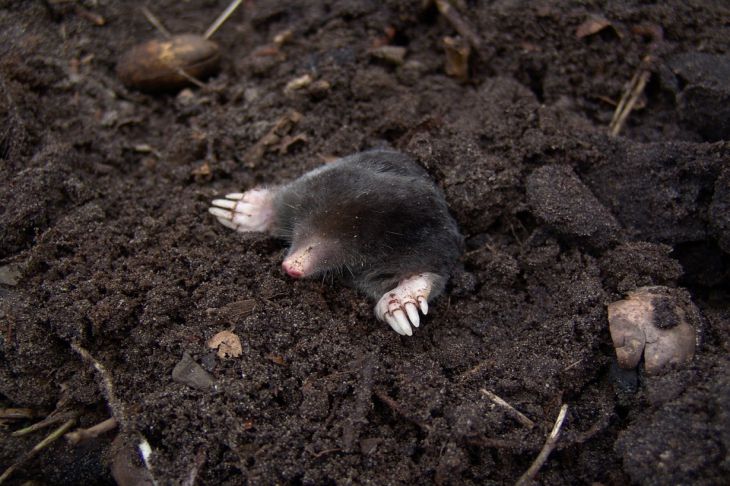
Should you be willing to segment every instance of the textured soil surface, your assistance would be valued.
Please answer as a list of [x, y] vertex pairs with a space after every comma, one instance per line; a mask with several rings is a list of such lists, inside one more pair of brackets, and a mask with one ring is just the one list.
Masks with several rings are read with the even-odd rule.
[[[68, 419], [85, 428], [114, 416], [120, 427], [77, 445], [59, 439], [15, 471], [6, 484], [115, 484], [162, 484], [508, 484], [516, 482], [536, 457], [563, 404], [569, 407], [558, 445], [535, 478], [543, 484], [718, 484], [730, 476], [730, 166], [730, 13], [725, 2], [565, 2], [455, 1], [454, 8], [479, 36], [462, 78], [446, 75], [444, 37], [458, 37], [455, 26], [428, 1], [247, 1], [213, 38], [221, 45], [222, 68], [202, 86], [153, 95], [124, 87], [115, 74], [116, 60], [133, 45], [159, 35], [139, 9], [146, 4], [172, 33], [202, 33], [228, 2], [219, 0], [135, 2], [0, 1], [0, 408], [28, 408], [34, 416], [19, 420], [0, 418], [0, 472]], [[334, 279], [293, 281], [280, 270], [285, 244], [261, 235], [236, 235], [205, 212], [211, 198], [257, 185], [284, 182], [339, 156], [375, 147], [392, 147], [413, 156], [442, 188], [467, 241], [461, 267], [413, 337], [401, 337], [373, 317], [373, 303]], [[648, 284], [684, 288], [701, 313], [700, 343], [692, 362], [657, 376], [618, 370], [607, 322], [607, 305]], [[609, 123], [626, 86], [643, 66], [647, 81], [618, 136], [609, 136]], [[220, 358], [205, 343], [222, 330], [240, 337], [241, 356]], [[494, 392], [536, 423], [529, 429], [485, 397], [482, 389]], [[46, 428], [17, 437], [9, 435], [53, 413], [61, 420]], [[145, 440], [150, 446], [149, 470], [142, 465], [136, 446]], [[297, 89], [287, 83], [308, 74], [313, 82]], [[405, 47], [403, 60], [396, 53], [381, 46]]]

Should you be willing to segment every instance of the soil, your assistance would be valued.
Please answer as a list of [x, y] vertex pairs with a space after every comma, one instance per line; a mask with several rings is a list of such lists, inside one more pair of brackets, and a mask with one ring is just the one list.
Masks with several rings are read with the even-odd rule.
[[[88, 427], [113, 415], [121, 426], [78, 446], [59, 439], [15, 471], [7, 484], [115, 484], [160, 484], [509, 484], [520, 478], [538, 454], [563, 403], [569, 407], [558, 444], [535, 478], [543, 484], [722, 484], [730, 475], [730, 314], [727, 285], [730, 266], [729, 10], [724, 2], [535, 2], [453, 2], [483, 42], [473, 46], [466, 80], [446, 75], [443, 37], [459, 34], [434, 4], [422, 1], [249, 1], [212, 37], [221, 45], [222, 69], [203, 86], [152, 95], [125, 88], [115, 75], [115, 61], [131, 46], [159, 35], [139, 11], [146, 2], [49, 1], [0, 3], [0, 300], [0, 408], [30, 408], [36, 418], [1, 421], [0, 470], [15, 462], [59, 424], [16, 438], [9, 434], [50, 414], [77, 414], [77, 426]], [[335, 281], [292, 281], [279, 269], [285, 245], [262, 235], [234, 234], [205, 212], [211, 199], [226, 193], [289, 180], [338, 156], [385, 145], [410, 154], [440, 184], [467, 241], [462, 266], [413, 337], [401, 337], [373, 317], [373, 302]], [[645, 284], [685, 288], [702, 314], [701, 343], [692, 362], [657, 376], [617, 368], [607, 322], [606, 306]], [[172, 33], [202, 33], [228, 2], [221, 0], [164, 1], [148, 5]], [[607, 132], [616, 104], [648, 55], [649, 80], [618, 137]], [[241, 356], [218, 357], [205, 343], [222, 330], [240, 337]], [[482, 388], [497, 394], [537, 424], [530, 429], [485, 398]], [[382, 44], [406, 48], [404, 61], [372, 54]], [[142, 466], [136, 446], [145, 440], [150, 446], [149, 470]], [[285, 90], [288, 82], [309, 73], [310, 86]], [[277, 45], [275, 36], [289, 29], [291, 38]]]

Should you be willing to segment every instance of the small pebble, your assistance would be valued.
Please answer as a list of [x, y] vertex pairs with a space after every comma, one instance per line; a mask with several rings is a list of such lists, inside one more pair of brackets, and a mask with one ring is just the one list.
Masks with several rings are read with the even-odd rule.
[[173, 380], [199, 390], [208, 391], [216, 387], [214, 378], [196, 362], [192, 358], [186, 351], [182, 358], [175, 367], [172, 372]]

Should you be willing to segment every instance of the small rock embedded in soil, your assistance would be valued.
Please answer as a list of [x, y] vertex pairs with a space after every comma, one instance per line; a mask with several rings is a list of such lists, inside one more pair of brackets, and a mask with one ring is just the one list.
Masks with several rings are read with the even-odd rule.
[[214, 390], [216, 386], [214, 378], [197, 363], [193, 359], [186, 351], [182, 358], [175, 367], [172, 372], [173, 381], [184, 384], [196, 389], [206, 391]]
[[0, 266], [0, 284], [10, 286], [15, 286], [20, 280], [22, 274], [20, 265], [14, 264], [7, 264], [9, 265]]
[[609, 328], [617, 356], [619, 366], [627, 370], [637, 367], [643, 355], [646, 374], [658, 374], [674, 366], [685, 364], [693, 358], [697, 340], [697, 329], [699, 325], [699, 311], [691, 301], [686, 291], [658, 286], [641, 288], [628, 294], [627, 299], [615, 302], [608, 306], [608, 314]]

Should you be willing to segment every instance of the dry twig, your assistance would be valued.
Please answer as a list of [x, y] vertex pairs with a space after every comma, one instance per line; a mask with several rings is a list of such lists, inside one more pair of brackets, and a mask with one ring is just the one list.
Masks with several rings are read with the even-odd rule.
[[374, 393], [378, 398], [394, 412], [420, 428], [427, 432], [431, 432], [431, 427], [414, 417], [404, 411], [400, 405], [394, 399], [387, 395], [384, 391], [380, 390], [375, 390]]
[[535, 423], [530, 419], [519, 411], [513, 407], [507, 402], [500, 397], [490, 391], [484, 389], [480, 389], [481, 393], [491, 400], [494, 403], [505, 409], [509, 414], [526, 427], [530, 429], [534, 427]]
[[609, 132], [611, 136], [617, 136], [624, 125], [626, 120], [636, 104], [637, 101], [642, 94], [649, 79], [651, 74], [650, 68], [653, 61], [653, 56], [645, 56], [627, 87], [616, 108], [612, 119], [609, 126]]
[[71, 345], [72, 349], [80, 355], [84, 361], [93, 366], [101, 378], [101, 387], [104, 393], [107, 403], [111, 410], [113, 416], [118, 417], [121, 423], [126, 416], [122, 402], [116, 399], [113, 383], [110, 374], [104, 366], [98, 361], [84, 348], [74, 341]]
[[477, 52], [481, 52], [483, 49], [482, 40], [468, 21], [464, 19], [458, 11], [446, 0], [434, 0], [439, 11], [462, 37], [466, 39]]
[[32, 459], [39, 453], [59, 438], [75, 424], [76, 419], [72, 418], [55, 430], [40, 442], [34, 446], [31, 450], [25, 453], [14, 463], [6, 469], [0, 477], [0, 485], [4, 483], [11, 475], [15, 471]]
[[32, 418], [36, 416], [36, 414], [34, 410], [27, 408], [4, 408], [0, 410], [0, 420], [23, 420]]
[[14, 437], [18, 437], [26, 435], [55, 424], [69, 420], [74, 419], [78, 416], [78, 412], [74, 411], [59, 413], [55, 412], [43, 419], [27, 427], [16, 431], [11, 434]]
[[164, 37], [169, 38], [173, 36], [164, 26], [161, 22], [148, 8], [143, 6], [141, 9], [141, 11], [150, 24], [154, 27], [161, 33], [162, 33]]
[[115, 428], [118, 424], [117, 420], [113, 417], [106, 420], [86, 429], [82, 428], [77, 429], [72, 432], [67, 433], [65, 437], [70, 444], [75, 445], [97, 437], [102, 434]]
[[561, 408], [553, 428], [550, 433], [543, 447], [537, 457], [528, 469], [518, 480], [514, 486], [525, 486], [531, 482], [535, 477], [540, 469], [544, 464], [556, 445], [560, 435], [561, 429], [567, 413], [568, 408], [568, 404], [563, 404]]
[[242, 2], [242, 0], [233, 0], [229, 5], [219, 16], [211, 25], [206, 31], [203, 37], [208, 40], [223, 24], [238, 7]]

